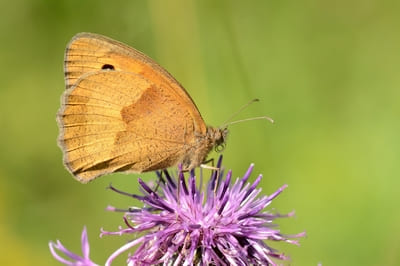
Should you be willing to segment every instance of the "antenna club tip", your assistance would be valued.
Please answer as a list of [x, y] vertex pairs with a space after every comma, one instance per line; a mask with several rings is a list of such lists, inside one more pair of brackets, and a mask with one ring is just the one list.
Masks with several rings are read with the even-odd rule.
[[271, 118], [267, 116], [264, 117], [264, 118], [271, 122], [273, 124], [276, 122]]

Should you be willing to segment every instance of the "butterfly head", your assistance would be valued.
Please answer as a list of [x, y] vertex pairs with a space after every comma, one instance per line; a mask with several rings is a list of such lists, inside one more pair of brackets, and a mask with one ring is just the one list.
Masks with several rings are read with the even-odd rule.
[[207, 132], [208, 139], [211, 140], [212, 147], [214, 147], [215, 151], [220, 152], [224, 150], [228, 133], [228, 131], [227, 127], [222, 128], [218, 128], [208, 127]]

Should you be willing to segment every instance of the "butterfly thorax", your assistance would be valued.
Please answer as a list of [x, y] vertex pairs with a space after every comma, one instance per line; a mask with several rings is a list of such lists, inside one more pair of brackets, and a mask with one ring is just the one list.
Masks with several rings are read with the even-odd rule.
[[185, 156], [182, 161], [184, 171], [185, 170], [190, 170], [201, 165], [204, 161], [205, 163], [208, 153], [214, 148], [219, 152], [223, 150], [227, 136], [228, 132], [228, 128], [215, 128], [208, 125], [207, 130], [205, 135], [199, 135], [195, 137], [195, 141], [194, 145], [190, 149], [190, 150], [185, 153]]

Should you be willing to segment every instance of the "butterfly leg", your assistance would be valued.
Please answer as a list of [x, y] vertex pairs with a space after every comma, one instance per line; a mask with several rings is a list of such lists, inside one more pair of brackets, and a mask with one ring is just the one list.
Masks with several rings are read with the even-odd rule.
[[[215, 171], [216, 175], [215, 174], [215, 179], [214, 194], [216, 194], [217, 190], [218, 186], [219, 188], [220, 178], [220, 168], [214, 166], [214, 158], [208, 160], [203, 162], [200, 166], [200, 168], [204, 169], [208, 169], [214, 171]], [[205, 164], [208, 163], [211, 162], [212, 166]]]

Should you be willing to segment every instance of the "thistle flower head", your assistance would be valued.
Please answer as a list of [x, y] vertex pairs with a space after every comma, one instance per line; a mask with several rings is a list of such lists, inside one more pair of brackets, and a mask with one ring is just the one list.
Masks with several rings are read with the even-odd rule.
[[[280, 194], [287, 186], [283, 186], [269, 196], [259, 196], [262, 188], [257, 188], [262, 176], [258, 176], [252, 185], [247, 182], [253, 169], [252, 164], [243, 177], [232, 180], [232, 172], [228, 171], [224, 178], [222, 171], [214, 171], [204, 190], [201, 177], [196, 183], [196, 177], [193, 170], [189, 173], [189, 177], [185, 179], [184, 174], [180, 169], [177, 180], [166, 171], [158, 174], [161, 181], [157, 190], [151, 188], [139, 179], [143, 195], [128, 194], [110, 186], [113, 191], [138, 199], [144, 203], [144, 208], [130, 208], [126, 210], [123, 218], [126, 225], [113, 232], [102, 230], [101, 235], [118, 235], [133, 234], [140, 237], [125, 244], [111, 255], [106, 264], [110, 264], [115, 258], [125, 251], [132, 250], [127, 260], [127, 265], [250, 265], [275, 265], [274, 259], [285, 260], [289, 258], [266, 244], [265, 240], [284, 241], [293, 244], [298, 244], [296, 238], [303, 237], [304, 233], [293, 235], [283, 235], [272, 222], [277, 218], [292, 216], [293, 213], [282, 215], [265, 210], [272, 200]], [[221, 169], [221, 156], [216, 168]], [[112, 211], [121, 211], [113, 207], [107, 208]], [[59, 249], [64, 254], [65, 250]]]

